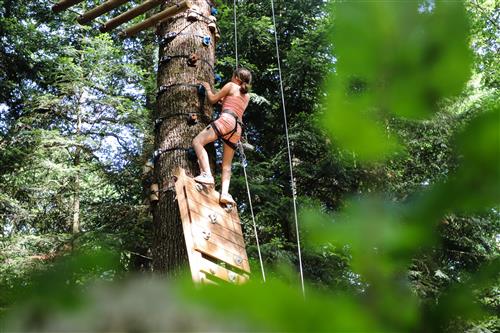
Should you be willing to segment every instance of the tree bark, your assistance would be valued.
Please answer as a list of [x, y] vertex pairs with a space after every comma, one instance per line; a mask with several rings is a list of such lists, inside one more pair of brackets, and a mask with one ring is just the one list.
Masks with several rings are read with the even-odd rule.
[[[187, 254], [178, 206], [175, 197], [175, 191], [173, 178], [173, 172], [178, 165], [192, 175], [197, 174], [199, 169], [196, 161], [189, 160], [186, 149], [190, 148], [192, 139], [208, 124], [212, 113], [212, 107], [204, 100], [199, 99], [196, 87], [182, 84], [197, 84], [201, 81], [213, 82], [214, 78], [213, 67], [215, 59], [214, 37], [211, 33], [206, 22], [199, 20], [193, 23], [187, 21], [187, 13], [182, 13], [164, 22], [158, 29], [159, 40], [169, 32], [182, 32], [164, 46], [160, 46], [159, 53], [160, 60], [163, 56], [188, 56], [195, 52], [203, 61], [198, 61], [195, 67], [188, 66], [186, 57], [174, 57], [168, 63], [158, 64], [157, 87], [173, 85], [158, 95], [156, 118], [164, 120], [156, 127], [155, 140], [155, 150], [173, 149], [162, 154], [155, 159], [154, 178], [158, 183], [160, 191], [159, 200], [153, 207], [153, 245], [152, 249], [153, 269], [158, 272], [164, 272], [174, 276], [179, 270], [188, 268]], [[193, 0], [192, 4], [197, 6], [205, 17], [210, 16], [210, 6], [206, 0]], [[188, 113], [198, 113], [198, 123], [193, 125], [188, 123]], [[211, 36], [211, 43], [207, 46], [203, 45], [203, 40], [200, 36]], [[174, 5], [175, 1], [168, 1], [165, 6]], [[207, 117], [202, 117], [200, 112], [204, 113]]]

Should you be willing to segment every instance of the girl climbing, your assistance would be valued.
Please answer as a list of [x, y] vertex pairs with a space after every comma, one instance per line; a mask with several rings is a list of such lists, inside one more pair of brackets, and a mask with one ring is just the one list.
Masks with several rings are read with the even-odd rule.
[[229, 185], [231, 174], [231, 167], [233, 156], [242, 132], [242, 118], [249, 101], [249, 95], [248, 93], [252, 79], [251, 71], [243, 68], [238, 68], [234, 72], [230, 82], [225, 85], [220, 91], [214, 94], [211, 89], [210, 85], [206, 82], [201, 83], [206, 89], [208, 101], [213, 105], [222, 100], [222, 112], [219, 118], [214, 121], [195, 137], [192, 143], [197, 156], [200, 169], [200, 175], [194, 178], [197, 182], [205, 184], [214, 184], [214, 178], [211, 173], [209, 165], [208, 155], [204, 147], [208, 143], [215, 141], [217, 138], [221, 138], [223, 142], [222, 177], [221, 188], [220, 203], [227, 204], [236, 204], [229, 192]]

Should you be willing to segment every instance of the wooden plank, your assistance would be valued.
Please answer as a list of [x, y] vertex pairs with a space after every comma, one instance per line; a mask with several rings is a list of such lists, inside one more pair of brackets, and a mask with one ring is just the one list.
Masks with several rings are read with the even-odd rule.
[[240, 254], [245, 251], [245, 247], [235, 243], [227, 239], [222, 237], [211, 230], [207, 228], [202, 227], [196, 224], [191, 224], [192, 233], [196, 240], [196, 237], [201, 237], [210, 241], [215, 244], [219, 247], [235, 254]]
[[210, 220], [210, 215], [215, 213], [217, 224], [219, 224], [225, 228], [234, 232], [236, 232], [234, 226], [233, 222], [230, 216], [217, 208], [218, 207], [208, 207], [205, 205], [198, 203], [195, 199], [188, 196], [187, 200], [189, 204], [191, 212], [195, 213], [203, 219]]
[[197, 183], [193, 180], [189, 178], [186, 181], [186, 188], [188, 192], [188, 194], [194, 197], [200, 197], [203, 202], [205, 202], [209, 205], [215, 205], [220, 206], [219, 201], [219, 193], [216, 191], [212, 189], [208, 190], [199, 191], [196, 189]]
[[180, 212], [181, 217], [181, 221], [185, 240], [192, 278], [194, 282], [201, 282], [201, 278], [199, 273], [200, 269], [198, 264], [202, 255], [197, 251], [196, 251], [193, 237], [191, 229], [191, 224], [188, 204], [182, 181], [177, 180], [175, 184], [176, 191], [177, 195], [177, 200]]
[[231, 216], [231, 220], [233, 224], [233, 227], [236, 233], [243, 235], [242, 226], [238, 215], [236, 211], [234, 211], [229, 215]]
[[133, 8], [111, 19], [100, 26], [99, 30], [102, 32], [108, 32], [112, 30], [122, 24], [129, 21], [134, 18], [161, 4], [164, 0], [148, 0], [140, 5]]
[[114, 9], [130, 1], [131, 0], [109, 0], [79, 16], [77, 20], [80, 24], [84, 24], [88, 23], [94, 19]]
[[53, 5], [52, 10], [54, 13], [58, 13], [67, 9], [75, 5], [84, 1], [85, 0], [62, 0], [57, 3]]
[[[240, 253], [233, 253], [227, 250], [220, 247], [214, 243], [209, 240], [205, 240], [201, 235], [193, 235], [195, 245], [195, 249], [210, 256], [220, 260], [230, 265], [250, 273], [250, 269], [246, 252]], [[240, 263], [235, 259], [241, 259]]]
[[217, 203], [211, 203], [201, 196], [192, 195], [189, 191], [189, 188], [186, 187], [186, 191], [187, 195], [189, 201], [196, 205], [197, 207], [192, 209], [197, 209], [200, 214], [211, 213], [215, 213], [219, 217], [223, 217], [227, 220], [229, 224], [234, 223], [228, 212]]
[[[210, 275], [226, 281], [232, 281], [236, 279], [237, 284], [248, 280], [249, 276], [233, 272], [229, 267], [239, 271], [250, 272], [249, 265], [237, 210], [228, 213], [218, 204], [218, 194], [211, 187], [209, 191], [200, 193], [195, 188], [195, 183], [193, 179], [187, 176], [183, 169], [179, 168], [173, 173], [177, 177], [175, 184], [177, 196], [183, 227], [192, 275], [194, 282], [211, 283]], [[202, 253], [227, 264], [228, 268], [223, 267], [203, 257]], [[209, 214], [215, 214], [217, 218], [215, 224], [210, 221]]]
[[191, 210], [192, 224], [197, 226], [199, 228], [207, 229], [223, 238], [224, 238], [242, 247], [245, 247], [244, 240], [243, 236], [229, 229], [225, 228], [221, 225], [217, 223], [215, 224], [212, 223], [203, 218], [196, 213]]
[[247, 282], [249, 278], [248, 275], [241, 275], [223, 267], [209, 260], [203, 258], [200, 262], [201, 271], [208, 275], [212, 275], [220, 279], [231, 283], [240, 284]]
[[142, 31], [148, 28], [152, 27], [168, 18], [178, 14], [186, 10], [192, 6], [191, 2], [187, 0], [184, 0], [154, 15], [143, 21], [124, 30], [119, 33], [119, 36], [123, 38], [133, 36]]

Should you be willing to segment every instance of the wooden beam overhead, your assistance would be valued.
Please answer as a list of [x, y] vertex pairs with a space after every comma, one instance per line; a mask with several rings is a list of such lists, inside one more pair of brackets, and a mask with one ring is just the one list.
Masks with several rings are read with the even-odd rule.
[[88, 23], [94, 19], [114, 9], [130, 1], [128, 0], [108, 0], [100, 5], [86, 12], [80, 16], [77, 19], [80, 24], [84, 24]]
[[129, 21], [134, 18], [161, 4], [164, 0], [148, 0], [140, 5], [129, 10], [111, 19], [100, 26], [99, 30], [102, 32], [108, 32], [120, 25], [124, 23]]
[[58, 13], [67, 9], [79, 3], [85, 1], [83, 0], [61, 0], [61, 1], [53, 5], [52, 10], [54, 13]]
[[191, 8], [192, 4], [189, 0], [185, 0], [160, 12], [139, 23], [128, 28], [124, 30], [119, 33], [120, 37], [124, 38], [133, 36], [142, 31], [148, 28], [152, 27], [166, 19], [186, 10]]

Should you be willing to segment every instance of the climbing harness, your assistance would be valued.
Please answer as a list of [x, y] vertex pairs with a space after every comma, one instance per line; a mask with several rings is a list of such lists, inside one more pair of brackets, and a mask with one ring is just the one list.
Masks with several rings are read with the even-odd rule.
[[238, 149], [237, 148], [237, 144], [230, 141], [230, 140], [236, 132], [237, 134], [238, 126], [242, 127], [241, 128], [242, 134], [244, 130], [244, 126], [243, 124], [239, 119], [237, 115], [237, 114], [230, 110], [227, 109], [222, 111], [222, 113], [225, 113], [230, 115], [234, 117], [235, 121], [235, 126], [233, 129], [226, 133], [221, 133], [215, 124], [215, 121], [211, 122], [210, 125], [214, 130], [218, 138], [220, 139], [234, 150]]
[[277, 34], [275, 13], [274, 4], [274, 0], [271, 0], [271, 4], [273, 24], [277, 60], [278, 70], [280, 85], [281, 101], [284, 118], [284, 123], [286, 138], [288, 155], [290, 175], [290, 179], [291, 183], [292, 191], [294, 214], [297, 242], [298, 254], [300, 273], [302, 292], [305, 297], [305, 292], [303, 272], [301, 252], [300, 243], [300, 237], [299, 233], [297, 212], [296, 197], [296, 185], [293, 173], [292, 159], [290, 145], [290, 141], [288, 131], [287, 117], [285, 103], [283, 84], [281, 68], [281, 64], [279, 52], [279, 46]]

